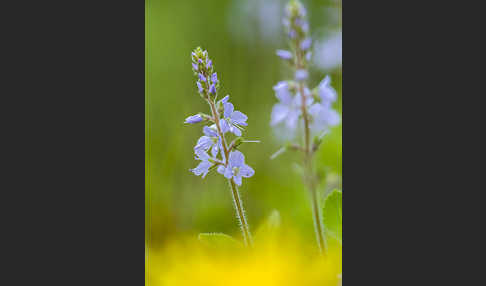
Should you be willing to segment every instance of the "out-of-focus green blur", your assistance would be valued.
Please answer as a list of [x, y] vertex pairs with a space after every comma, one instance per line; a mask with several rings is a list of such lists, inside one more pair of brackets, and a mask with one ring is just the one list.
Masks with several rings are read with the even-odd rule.
[[[275, 54], [275, 49], [288, 49], [281, 24], [284, 6], [287, 1], [272, 0], [188, 1], [146, 0], [146, 239], [150, 245], [159, 245], [172, 237], [182, 235], [196, 235], [201, 232], [223, 232], [241, 239], [233, 208], [231, 194], [226, 181], [214, 170], [204, 180], [188, 171], [198, 164], [194, 159], [193, 148], [202, 133], [202, 125], [187, 126], [183, 124], [185, 117], [201, 112], [208, 112], [208, 105], [199, 97], [191, 67], [190, 53], [197, 46], [207, 49], [221, 81], [220, 97], [229, 94], [236, 109], [248, 115], [248, 125], [244, 137], [262, 141], [245, 145], [240, 149], [246, 155], [246, 161], [256, 172], [252, 178], [244, 179], [240, 190], [250, 227], [255, 227], [275, 208], [281, 213], [282, 224], [288, 224], [300, 231], [306, 239], [315, 243], [309, 198], [294, 164], [302, 158], [297, 154], [285, 153], [273, 160], [268, 159], [281, 146], [269, 125], [271, 110], [276, 101], [272, 88], [278, 81], [289, 78], [289, 69]], [[322, 180], [320, 191], [322, 196], [332, 187], [341, 187], [341, 159], [342, 155], [341, 124], [328, 134], [317, 156], [316, 167], [327, 175], [328, 181]], [[334, 31], [340, 30], [341, 20], [340, 1], [302, 1], [307, 8], [314, 42], [324, 39]], [[327, 72], [316, 66], [311, 69], [310, 87], [314, 87], [327, 74], [331, 75], [332, 85], [338, 92], [339, 98], [334, 107], [341, 113], [341, 92], [342, 74], [340, 66]]]

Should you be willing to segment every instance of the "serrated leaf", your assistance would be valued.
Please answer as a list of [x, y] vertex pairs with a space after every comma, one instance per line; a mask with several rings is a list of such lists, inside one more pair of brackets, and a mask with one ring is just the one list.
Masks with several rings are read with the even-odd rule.
[[238, 241], [232, 237], [223, 233], [200, 233], [198, 236], [199, 241], [200, 241], [205, 245], [212, 247], [219, 248], [235, 248], [243, 247], [243, 245]]
[[323, 221], [325, 229], [326, 229], [325, 234], [337, 240], [342, 244], [342, 192], [338, 190], [334, 190], [326, 197], [322, 213], [323, 215]]
[[265, 220], [258, 228], [255, 234], [255, 238], [258, 240], [261, 240], [266, 238], [269, 239], [273, 237], [277, 232], [280, 227], [281, 223], [280, 214], [277, 210], [273, 210], [271, 213]]

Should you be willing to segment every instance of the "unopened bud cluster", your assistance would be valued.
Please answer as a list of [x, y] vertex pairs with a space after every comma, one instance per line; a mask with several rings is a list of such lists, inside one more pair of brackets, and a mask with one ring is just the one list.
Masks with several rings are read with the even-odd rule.
[[196, 84], [200, 95], [205, 98], [209, 96], [215, 96], [219, 87], [218, 77], [216, 72], [214, 72], [214, 67], [211, 59], [209, 59], [207, 51], [204, 51], [199, 47], [194, 50], [191, 55], [192, 61], [192, 67], [195, 74], [198, 78]]

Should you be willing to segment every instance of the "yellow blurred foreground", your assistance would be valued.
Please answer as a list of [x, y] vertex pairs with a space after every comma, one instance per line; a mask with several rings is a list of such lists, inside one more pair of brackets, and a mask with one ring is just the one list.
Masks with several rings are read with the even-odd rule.
[[298, 286], [311, 285], [341, 285], [342, 269], [342, 247], [338, 244], [334, 243], [323, 257], [318, 255], [315, 245], [304, 243], [296, 236], [289, 233], [281, 233], [277, 235], [273, 233], [272, 238], [260, 239], [255, 236], [255, 246], [251, 249], [245, 248], [238, 242], [230, 240], [216, 245], [210, 242], [198, 240], [197, 237], [175, 240], [166, 244], [160, 249], [147, 248], [146, 253], [146, 286], [173, 285], [206, 285], [217, 286], [240, 285], [250, 286], [255, 285], [279, 286], [286, 285]]

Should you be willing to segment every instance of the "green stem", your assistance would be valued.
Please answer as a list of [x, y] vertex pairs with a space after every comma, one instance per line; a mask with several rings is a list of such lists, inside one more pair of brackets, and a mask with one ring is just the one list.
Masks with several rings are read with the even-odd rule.
[[323, 227], [322, 223], [318, 197], [317, 194], [317, 190], [315, 184], [313, 180], [313, 174], [310, 160], [308, 163], [310, 165], [306, 168], [305, 175], [306, 179], [308, 188], [311, 196], [311, 201], [313, 217], [317, 243], [320, 251], [323, 254], [326, 250], [326, 244], [323, 235]]
[[248, 224], [246, 220], [245, 213], [239, 194], [238, 189], [233, 179], [231, 179], [227, 181], [229, 181], [232, 192], [235, 208], [235, 209], [237, 213], [237, 218], [239, 219], [240, 225], [246, 247], [247, 246], [253, 247], [253, 243], [251, 235]]
[[[239, 194], [237, 187], [232, 178], [229, 180], [236, 212], [239, 223], [243, 235], [245, 246], [253, 246], [253, 242], [247, 221], [244, 213], [245, 213]], [[211, 99], [208, 99], [212, 114], [217, 130], [222, 141], [223, 149], [224, 154], [226, 159], [225, 166], [227, 166], [229, 157], [229, 150], [223, 133], [220, 126], [219, 116], [216, 107], [214, 103]]]

